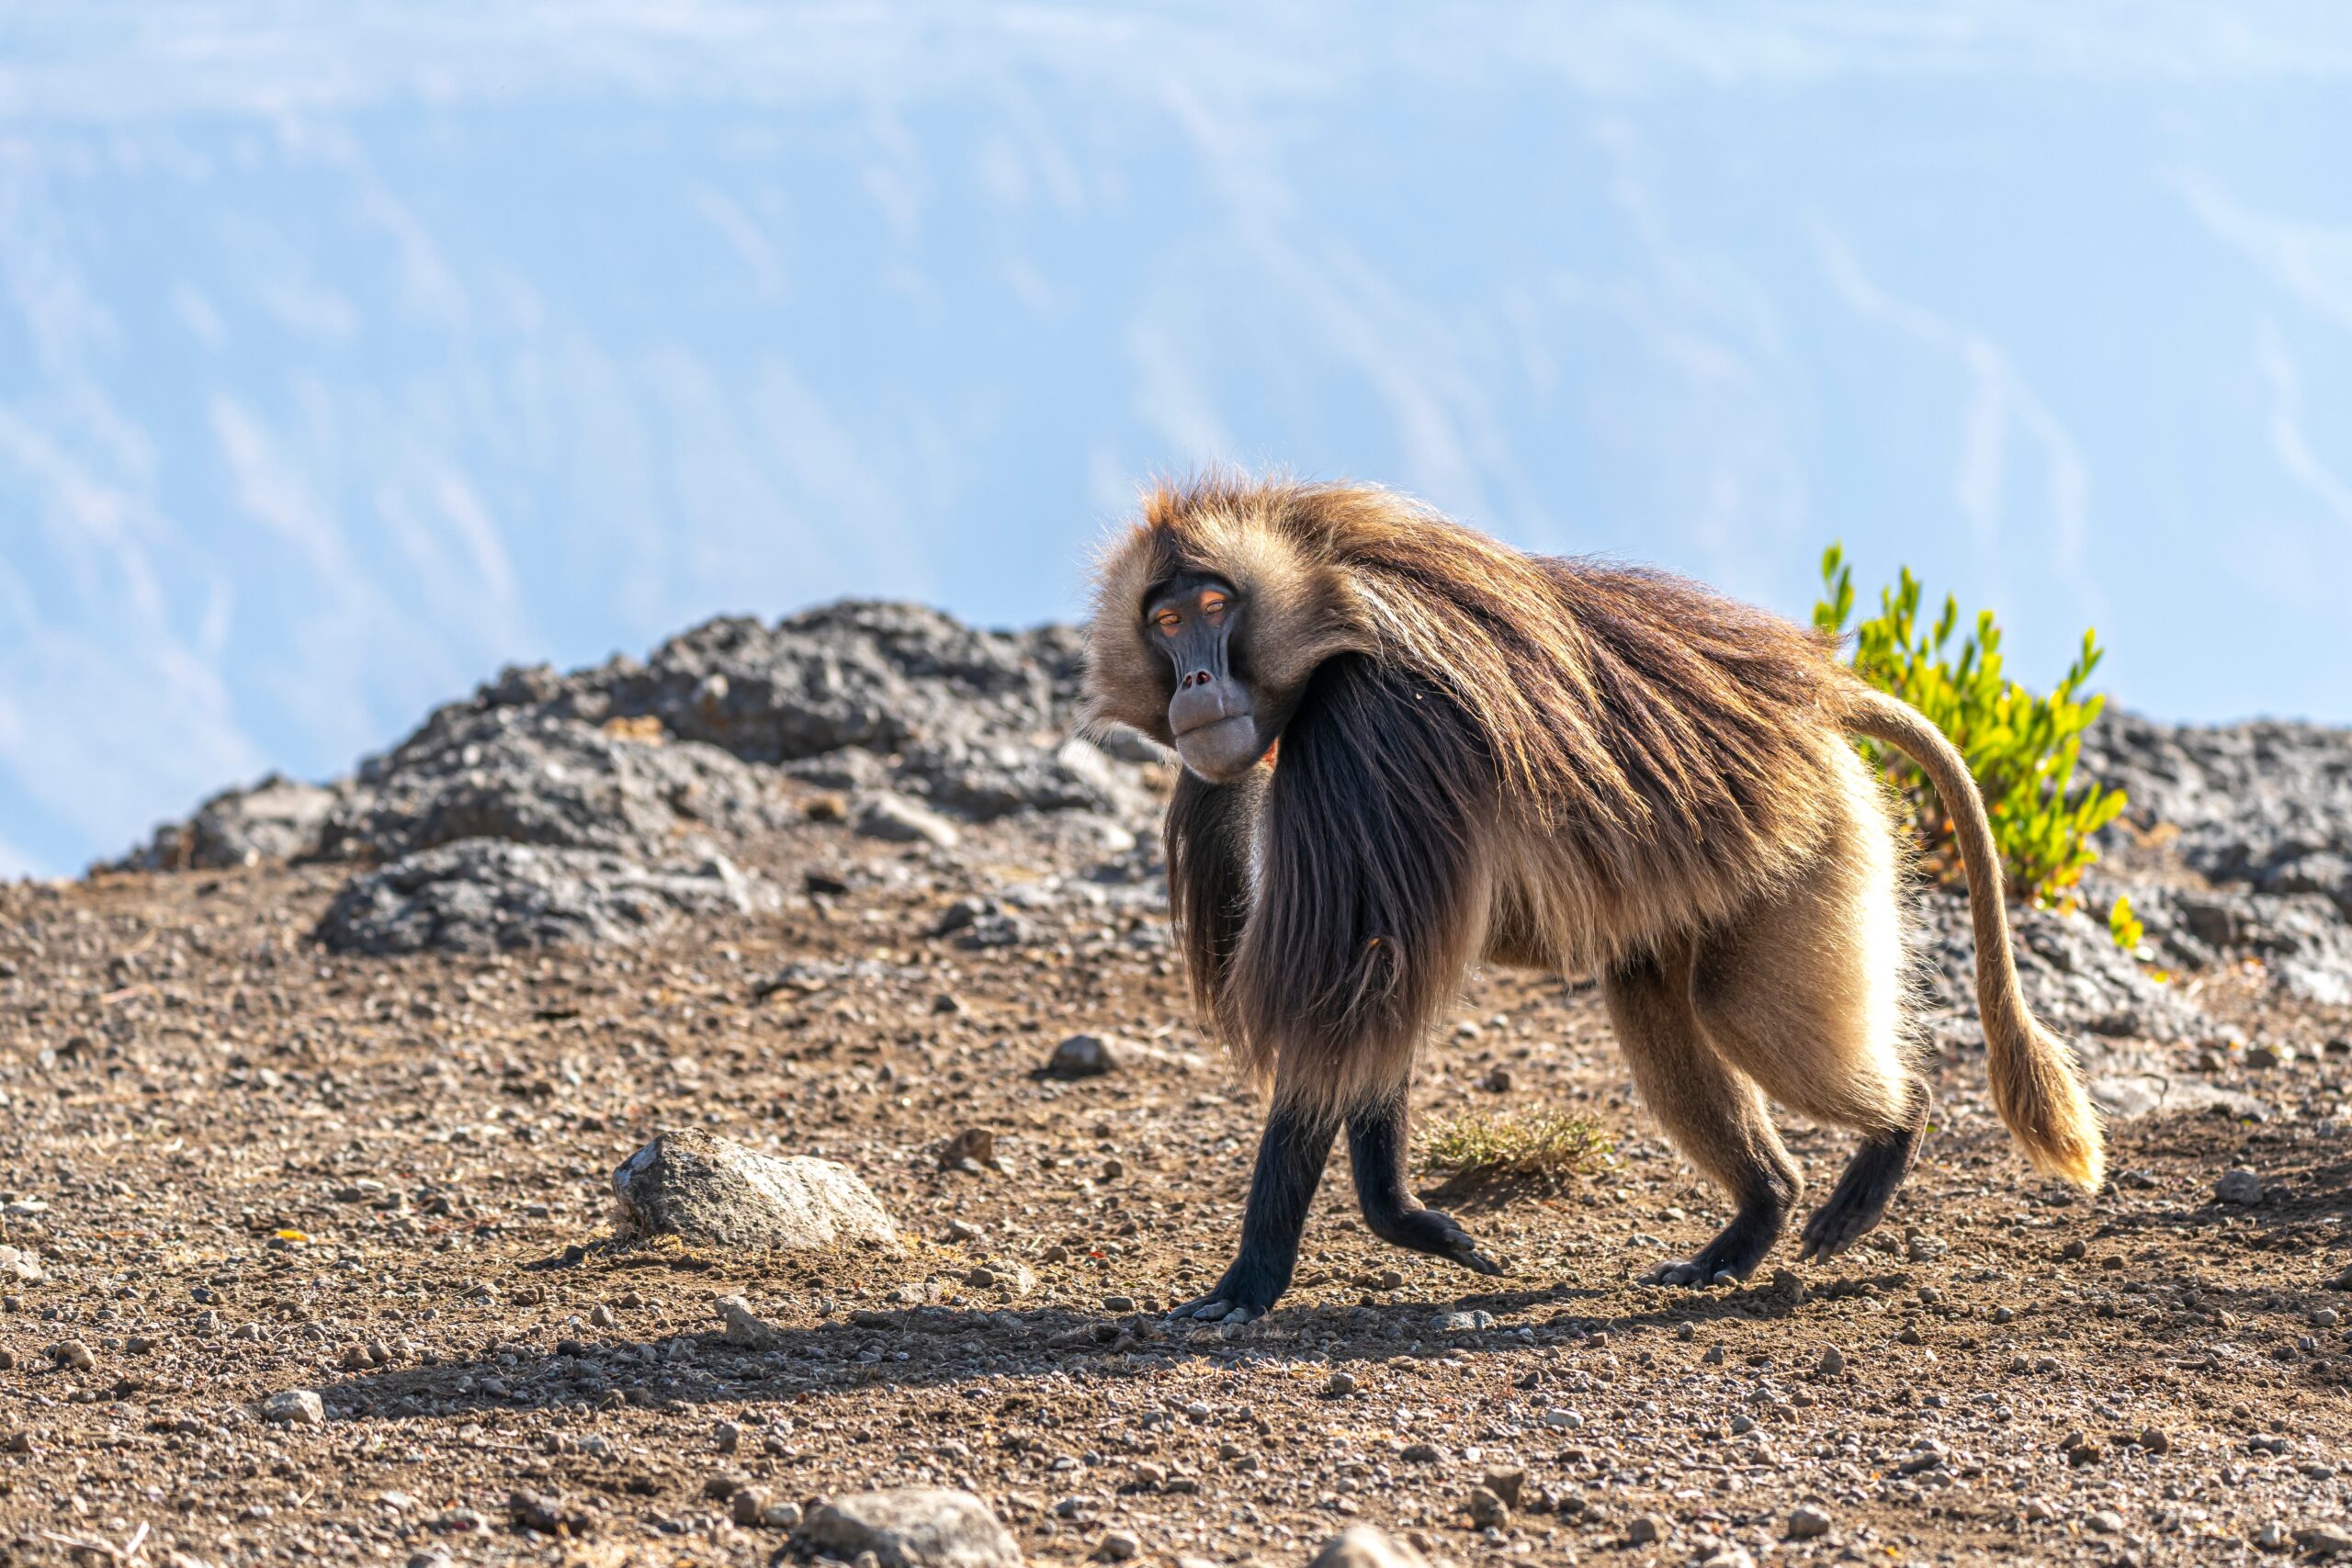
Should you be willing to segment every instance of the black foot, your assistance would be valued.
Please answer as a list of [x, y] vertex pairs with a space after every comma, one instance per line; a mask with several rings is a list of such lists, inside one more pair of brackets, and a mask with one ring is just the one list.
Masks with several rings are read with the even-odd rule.
[[1808, 1222], [1803, 1234], [1800, 1257], [1804, 1261], [1826, 1261], [1852, 1246], [1882, 1223], [1888, 1203], [1916, 1161], [1924, 1129], [1924, 1118], [1920, 1124], [1862, 1145], [1849, 1162], [1830, 1196]]
[[1452, 1261], [1482, 1275], [1498, 1276], [1507, 1272], [1502, 1265], [1481, 1252], [1476, 1240], [1449, 1213], [1439, 1210], [1420, 1208], [1385, 1217], [1375, 1232], [1393, 1245]]
[[1645, 1277], [1645, 1283], [1689, 1287], [1736, 1283], [1746, 1279], [1769, 1253], [1784, 1227], [1788, 1205], [1778, 1202], [1744, 1208], [1725, 1229], [1692, 1258], [1663, 1264]]
[[1185, 1320], [1238, 1325], [1250, 1323], [1266, 1314], [1285, 1289], [1246, 1258], [1236, 1262], [1211, 1292], [1173, 1308], [1168, 1315], [1170, 1321]]

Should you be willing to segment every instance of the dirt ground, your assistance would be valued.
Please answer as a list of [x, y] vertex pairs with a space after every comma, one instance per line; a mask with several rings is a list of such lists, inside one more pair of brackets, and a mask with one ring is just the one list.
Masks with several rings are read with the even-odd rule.
[[[768, 1562], [786, 1545], [781, 1525], [731, 1523], [735, 1489], [780, 1504], [891, 1483], [965, 1486], [996, 1508], [1033, 1560], [1299, 1563], [1351, 1518], [1377, 1523], [1462, 1564], [1494, 1562], [2241, 1562], [2299, 1551], [2295, 1531], [2344, 1523], [2352, 1299], [2328, 1288], [2352, 1259], [2344, 1016], [2268, 1005], [2256, 977], [2205, 1004], [2291, 1061], [2178, 1048], [2180, 1076], [2256, 1094], [2271, 1116], [2163, 1115], [2116, 1127], [2110, 1190], [2084, 1201], [2030, 1176], [1987, 1110], [1979, 1055], [1939, 1061], [1937, 1129], [1877, 1247], [1801, 1269], [1784, 1247], [1747, 1288], [1684, 1293], [1634, 1280], [1722, 1223], [1718, 1197], [1670, 1153], [1632, 1100], [1594, 993], [1538, 976], [1482, 976], [1425, 1070], [1417, 1115], [1550, 1105], [1589, 1116], [1614, 1154], [1556, 1190], [1467, 1193], [1453, 1206], [1513, 1272], [1491, 1281], [1385, 1248], [1353, 1222], [1340, 1155], [1317, 1202], [1296, 1288], [1261, 1325], [1170, 1330], [1157, 1312], [1215, 1281], [1234, 1238], [1258, 1112], [1194, 1031], [1157, 921], [1066, 901], [1037, 916], [1043, 944], [975, 953], [926, 935], [954, 897], [1020, 877], [1039, 854], [1016, 825], [986, 830], [953, 859], [810, 827], [771, 846], [779, 881], [828, 866], [847, 887], [647, 947], [494, 958], [329, 959], [306, 938], [338, 874], [274, 868], [0, 888], [0, 1552], [6, 1562]], [[698, 1121], [761, 1147], [844, 1160], [873, 1184], [910, 1237], [902, 1251], [817, 1258], [718, 1255], [615, 1238], [610, 1171], [661, 1127]], [[1083, 1031], [1117, 1043], [1120, 1070], [1070, 1084], [1035, 1076], [1057, 1040]], [[752, 1354], [719, 1344], [714, 1298], [739, 1293], [786, 1333], [786, 1348]], [[966, 1127], [993, 1131], [1002, 1171], [943, 1169], [939, 1147]], [[1796, 1128], [1792, 1139], [1818, 1196], [1847, 1152], [1840, 1136]], [[288, 1390], [316, 1390], [325, 1421], [275, 1423], [258, 1406]], [[2258, 1204], [2215, 1202], [2215, 1179], [2234, 1166], [2258, 1174]], [[1801, 1506], [1826, 1517], [1826, 1533], [1790, 1539]]]

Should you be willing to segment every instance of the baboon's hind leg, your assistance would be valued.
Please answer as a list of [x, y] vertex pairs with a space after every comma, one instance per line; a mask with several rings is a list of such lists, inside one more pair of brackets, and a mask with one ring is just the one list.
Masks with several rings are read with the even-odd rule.
[[1915, 1164], [1927, 1125], [1929, 1097], [1924, 1082], [1912, 1081], [1912, 1100], [1897, 1127], [1868, 1135], [1851, 1158], [1830, 1196], [1805, 1224], [1799, 1252], [1803, 1261], [1827, 1260], [1847, 1249], [1879, 1224], [1893, 1196]]
[[1479, 1250], [1476, 1241], [1448, 1213], [1425, 1207], [1411, 1192], [1408, 1182], [1408, 1100], [1402, 1089], [1354, 1113], [1348, 1119], [1348, 1141], [1353, 1178], [1363, 1215], [1371, 1232], [1390, 1244], [1451, 1260], [1481, 1274], [1498, 1275], [1505, 1270]]
[[1930, 1094], [1903, 1048], [1903, 938], [1884, 810], [1864, 784], [1850, 791], [1845, 818], [1813, 864], [1790, 886], [1700, 942], [1693, 978], [1692, 999], [1702, 1025], [1715, 1049], [1781, 1103], [1817, 1122], [1857, 1129], [1863, 1140], [1831, 1194], [1804, 1229], [1802, 1257], [1826, 1260], [1879, 1225], [1890, 1200], [1916, 1162], [1927, 1124]]
[[1647, 1278], [1653, 1284], [1696, 1285], [1745, 1279], [1770, 1252], [1802, 1193], [1803, 1180], [1772, 1126], [1757, 1087], [1713, 1049], [1694, 1015], [1690, 997], [1693, 952], [1686, 941], [1652, 958], [1638, 959], [1604, 976], [1602, 987], [1614, 1029], [1644, 1100], [1685, 1156], [1728, 1191], [1737, 1207], [1734, 1220], [1696, 1256], [1661, 1266]]

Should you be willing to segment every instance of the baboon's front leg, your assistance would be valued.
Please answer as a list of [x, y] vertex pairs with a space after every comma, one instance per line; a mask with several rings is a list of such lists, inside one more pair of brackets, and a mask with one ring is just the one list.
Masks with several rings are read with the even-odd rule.
[[1242, 1324], [1264, 1314], [1290, 1284], [1305, 1223], [1329, 1156], [1335, 1130], [1327, 1120], [1307, 1118], [1278, 1106], [1266, 1123], [1246, 1204], [1239, 1253], [1212, 1292], [1173, 1309], [1170, 1317]]
[[1408, 1182], [1408, 1101], [1402, 1091], [1351, 1116], [1348, 1122], [1351, 1161], [1362, 1213], [1373, 1233], [1391, 1244], [1451, 1260], [1483, 1275], [1499, 1275], [1505, 1269], [1478, 1250], [1476, 1243], [1448, 1213], [1425, 1207], [1410, 1191]]

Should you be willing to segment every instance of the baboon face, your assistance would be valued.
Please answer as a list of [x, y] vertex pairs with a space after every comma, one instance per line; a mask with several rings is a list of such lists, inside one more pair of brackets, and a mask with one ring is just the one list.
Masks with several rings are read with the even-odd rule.
[[1087, 648], [1084, 722], [1097, 729], [1122, 724], [1177, 750], [1191, 774], [1215, 784], [1236, 783], [1257, 769], [1298, 708], [1318, 667], [1341, 654], [1371, 652], [1378, 642], [1346, 574], [1311, 547], [1322, 523], [1287, 493], [1241, 487], [1207, 502], [1193, 491], [1164, 489], [1146, 498], [1144, 517], [1109, 549], [1098, 566]]
[[1207, 573], [1187, 570], [1149, 593], [1143, 607], [1145, 637], [1169, 659], [1175, 684], [1168, 705], [1167, 725], [1177, 751], [1190, 769], [1212, 781], [1228, 780], [1248, 772], [1265, 752], [1272, 739], [1246, 676], [1246, 660], [1237, 657], [1243, 646], [1249, 605], [1229, 581]]

